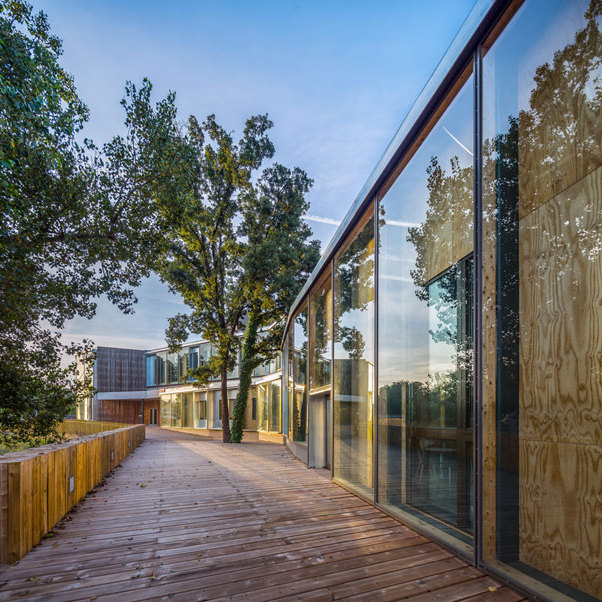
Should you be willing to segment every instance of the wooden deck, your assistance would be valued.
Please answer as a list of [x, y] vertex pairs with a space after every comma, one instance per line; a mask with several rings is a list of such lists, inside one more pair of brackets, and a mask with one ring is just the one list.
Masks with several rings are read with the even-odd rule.
[[523, 598], [329, 481], [327, 472], [307, 469], [281, 445], [251, 442], [236, 447], [178, 432], [147, 428], [147, 440], [56, 528], [54, 536], [46, 539], [19, 562], [0, 570], [0, 600], [77, 601], [194, 600], [390, 600], [409, 599], [415, 602], [449, 602], [463, 600], [517, 601]]

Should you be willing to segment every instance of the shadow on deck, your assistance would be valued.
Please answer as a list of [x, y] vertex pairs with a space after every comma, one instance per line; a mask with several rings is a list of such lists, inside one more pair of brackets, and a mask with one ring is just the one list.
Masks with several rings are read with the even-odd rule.
[[154, 599], [191, 601], [198, 600], [389, 600], [410, 599], [415, 602], [474, 600], [518, 601], [524, 598], [330, 482], [323, 471], [309, 470], [281, 445], [250, 442], [237, 447], [179, 432], [147, 428], [147, 440], [53, 530], [54, 536], [46, 539], [18, 563], [1, 569], [0, 600], [43, 600], [47, 601], [114, 600], [121, 602]]

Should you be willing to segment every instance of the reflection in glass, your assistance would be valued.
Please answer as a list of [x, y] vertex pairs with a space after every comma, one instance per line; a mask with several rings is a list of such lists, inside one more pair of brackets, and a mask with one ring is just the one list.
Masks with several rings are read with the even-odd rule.
[[600, 453], [602, 438], [601, 318], [602, 292], [602, 38], [600, 30], [602, 3], [598, 1], [527, 0], [483, 58], [483, 175], [483, 228], [484, 270], [490, 274], [483, 295], [483, 322], [492, 334], [484, 339], [483, 363], [485, 372], [484, 405], [495, 408], [489, 443], [497, 452], [496, 497], [483, 501], [497, 513], [497, 523], [489, 527], [494, 545], [484, 551], [486, 558], [497, 558], [559, 589], [568, 586], [602, 599], [602, 556], [599, 512], [602, 489]]
[[294, 377], [293, 424], [293, 441], [306, 442], [307, 438], [307, 396], [308, 392], [307, 355], [308, 348], [307, 333], [307, 307], [304, 308], [294, 320], [294, 331], [293, 335], [294, 341], [293, 361]]
[[281, 381], [272, 381], [269, 385], [269, 423], [268, 427], [270, 432], [280, 432], [281, 426], [280, 422], [281, 402]]
[[328, 274], [323, 282], [315, 292], [311, 295], [310, 302], [311, 313], [310, 330], [310, 391], [316, 391], [330, 386], [331, 378], [331, 357], [332, 351], [331, 347], [332, 337], [331, 333], [332, 317], [332, 291], [330, 274]]
[[374, 376], [373, 372], [374, 286], [374, 227], [373, 208], [352, 234], [346, 247], [334, 259], [334, 399], [334, 473], [337, 478], [362, 491], [365, 495], [372, 496], [372, 429]]
[[472, 343], [473, 157], [473, 77], [467, 73], [465, 83], [396, 179], [390, 185], [379, 204], [379, 353], [378, 357], [379, 409], [379, 495], [382, 503], [412, 513], [470, 544], [470, 539], [455, 529], [471, 533], [473, 516], [472, 499]]
[[154, 355], [146, 356], [146, 385], [147, 387], [156, 385], [156, 358]]
[[287, 338], [287, 355], [286, 355], [288, 367], [287, 366], [288, 380], [288, 435], [291, 440], [293, 436], [293, 419], [294, 411], [293, 413], [294, 399], [294, 328], [291, 328], [288, 333]]
[[168, 352], [167, 355], [167, 384], [178, 384], [178, 352]]

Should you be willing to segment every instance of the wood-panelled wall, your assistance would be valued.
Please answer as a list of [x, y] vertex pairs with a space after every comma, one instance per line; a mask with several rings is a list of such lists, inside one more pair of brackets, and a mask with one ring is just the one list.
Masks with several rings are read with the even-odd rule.
[[98, 400], [97, 407], [96, 419], [100, 421], [107, 421], [131, 424], [139, 424], [143, 423], [143, 402], [145, 406], [147, 402], [142, 400], [131, 400]]
[[520, 360], [519, 387], [520, 403], [519, 431], [520, 560], [589, 594], [602, 598], [602, 195], [602, 168], [601, 166], [523, 217], [519, 224], [520, 278]]
[[94, 369], [94, 386], [98, 392], [129, 391], [140, 391], [146, 389], [146, 379], [145, 352], [141, 350], [125, 349], [106, 347], [97, 347], [96, 352], [96, 357]]
[[18, 561], [75, 505], [145, 439], [145, 426], [130, 426], [122, 429], [96, 434], [64, 443], [29, 449], [0, 457], [0, 563]]

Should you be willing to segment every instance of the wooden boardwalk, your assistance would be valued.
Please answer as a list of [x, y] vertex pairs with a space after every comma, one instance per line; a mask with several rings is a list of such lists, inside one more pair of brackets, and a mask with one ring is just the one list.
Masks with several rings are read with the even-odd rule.
[[44, 540], [21, 561], [0, 571], [0, 600], [76, 601], [195, 600], [391, 600], [408, 599], [414, 602], [449, 602], [463, 600], [517, 601], [523, 598], [329, 481], [326, 472], [307, 469], [280, 444], [248, 443], [236, 447], [182, 433], [147, 428], [147, 440], [56, 528], [54, 536]]

